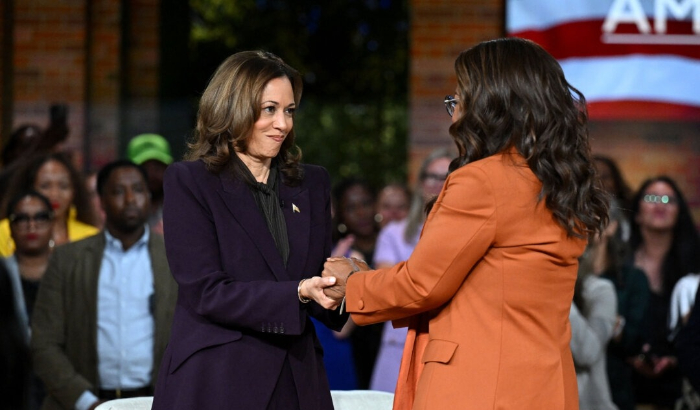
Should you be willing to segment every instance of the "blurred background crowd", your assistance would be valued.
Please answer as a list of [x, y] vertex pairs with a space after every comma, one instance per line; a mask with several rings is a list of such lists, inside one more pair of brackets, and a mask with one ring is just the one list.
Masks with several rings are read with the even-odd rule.
[[[700, 102], [700, 26], [698, 2], [684, 2], [687, 14], [676, 10], [660, 16], [654, 1], [573, 1], [564, 11], [557, 1], [485, 0], [477, 3], [417, 0], [310, 1], [236, 0], [62, 0], [4, 0], [1, 7], [0, 116], [0, 255], [20, 280], [14, 284], [0, 274], [0, 349], [25, 351], [34, 301], [53, 248], [97, 234], [103, 227], [104, 215], [96, 189], [96, 174], [103, 165], [125, 157], [146, 169], [151, 197], [150, 232], [161, 233], [162, 177], [167, 166], [181, 158], [192, 129], [198, 97], [215, 67], [232, 52], [248, 49], [264, 49], [274, 52], [304, 75], [304, 96], [294, 124], [305, 162], [326, 166], [333, 179], [335, 255], [358, 256], [379, 269], [407, 259], [421, 234], [425, 203], [440, 191], [455, 153], [449, 137], [442, 96], [454, 93], [453, 61], [458, 52], [482, 40], [512, 35], [534, 39], [560, 60], [570, 82], [588, 97], [592, 146], [602, 184], [614, 197], [610, 226], [602, 236], [591, 241], [582, 259], [571, 312], [572, 350], [577, 367], [582, 409], [700, 409], [697, 380], [700, 366], [676, 351], [685, 340], [700, 281]], [[406, 332], [388, 323], [359, 328], [350, 323], [339, 333], [317, 325], [332, 389], [367, 389], [393, 391]], [[17, 384], [0, 382], [3, 397], [18, 389], [23, 355], [3, 356], [3, 376]], [[28, 371], [30, 408], [37, 409], [45, 392], [42, 382]], [[646, 43], [623, 43], [622, 35], [646, 34]], [[49, 200], [19, 201], [30, 190]], [[12, 318], [20, 320], [21, 332], [11, 332]]]

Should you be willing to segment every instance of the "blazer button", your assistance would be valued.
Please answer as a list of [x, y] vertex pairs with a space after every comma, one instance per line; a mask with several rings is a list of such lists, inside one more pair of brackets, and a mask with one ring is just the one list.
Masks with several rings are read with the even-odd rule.
[[364, 308], [364, 302], [363, 300], [359, 300], [358, 304], [358, 308], [359, 310], [363, 310]]

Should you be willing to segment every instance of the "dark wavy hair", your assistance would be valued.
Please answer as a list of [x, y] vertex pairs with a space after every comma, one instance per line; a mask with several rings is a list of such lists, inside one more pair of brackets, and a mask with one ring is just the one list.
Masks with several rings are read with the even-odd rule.
[[[86, 224], [95, 225], [96, 218], [93, 211], [86, 185], [81, 175], [76, 169], [66, 154], [60, 153], [41, 154], [30, 158], [27, 162], [16, 174], [9, 190], [8, 198], [13, 198], [17, 193], [34, 187], [38, 173], [42, 166], [48, 162], [53, 161], [59, 162], [68, 170], [73, 190], [73, 198], [72, 205], [75, 206], [77, 212], [76, 219]], [[6, 201], [2, 209], [7, 209]]]
[[450, 128], [450, 133], [458, 148], [459, 156], [451, 165], [451, 171], [474, 161], [515, 148], [525, 159], [542, 184], [540, 198], [569, 236], [582, 238], [602, 231], [608, 220], [608, 196], [601, 187], [591, 157], [588, 137], [586, 104], [584, 96], [567, 82], [560, 66], [554, 58], [541, 47], [533, 42], [518, 38], [503, 38], [481, 43], [461, 53], [455, 61], [461, 115]]
[[668, 176], [662, 175], [645, 180], [634, 196], [631, 204], [632, 222], [630, 241], [630, 247], [633, 254], [643, 243], [644, 239], [636, 219], [640, 209], [640, 204], [649, 186], [654, 183], [661, 182], [668, 184], [672, 189], [677, 200], [678, 208], [678, 215], [676, 223], [673, 229], [673, 237], [671, 247], [665, 256], [661, 266], [663, 293], [665, 297], [669, 297], [677, 281], [686, 274], [694, 272], [700, 272], [700, 236], [696, 228], [688, 205], [676, 182]]
[[[194, 139], [188, 146], [189, 150], [185, 156], [186, 160], [203, 160], [210, 172], [218, 173], [227, 168], [231, 168], [235, 174], [242, 177], [239, 162], [231, 159], [235, 151], [246, 152], [253, 128], [261, 113], [260, 103], [265, 86], [273, 79], [286, 77], [290, 80], [294, 95], [294, 100], [298, 107], [302, 93], [303, 83], [299, 73], [274, 54], [263, 51], [243, 51], [230, 56], [217, 68], [200, 100]], [[300, 165], [301, 151], [295, 144], [295, 136], [293, 127], [286, 137], [277, 158], [278, 166], [285, 177], [284, 182], [288, 185], [297, 185], [303, 177], [303, 169]]]

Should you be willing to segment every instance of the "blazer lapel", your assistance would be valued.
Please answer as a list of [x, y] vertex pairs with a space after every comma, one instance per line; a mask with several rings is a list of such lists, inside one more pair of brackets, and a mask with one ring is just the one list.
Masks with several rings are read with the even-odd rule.
[[[81, 274], [83, 286], [84, 298], [86, 305], [86, 312], [81, 312], [81, 315], [87, 314], [90, 319], [89, 324], [90, 328], [86, 330], [91, 344], [86, 351], [96, 355], [97, 349], [97, 332], [98, 310], [97, 304], [98, 292], [98, 284], [102, 258], [106, 242], [104, 232], [101, 232], [93, 238], [90, 248], [89, 246], [85, 251], [83, 267]], [[95, 363], [97, 363], [97, 358], [95, 355]], [[75, 257], [82, 257], [80, 254]]]
[[225, 173], [221, 173], [220, 177], [222, 185], [222, 189], [218, 191], [226, 206], [233, 215], [236, 220], [244, 229], [253, 243], [263, 256], [270, 269], [278, 281], [290, 280], [283, 263], [282, 258], [277, 249], [264, 217], [258, 208], [257, 204], [249, 188], [242, 181], [234, 180]]
[[311, 208], [310, 203], [309, 192], [307, 188], [303, 186], [295, 187], [289, 187], [281, 182], [279, 191], [281, 200], [283, 204], [283, 212], [286, 224], [290, 247], [290, 254], [287, 266], [287, 272], [292, 279], [301, 279], [302, 276], [310, 274], [316, 274], [316, 272], [303, 272], [307, 257], [309, 247], [310, 235]]

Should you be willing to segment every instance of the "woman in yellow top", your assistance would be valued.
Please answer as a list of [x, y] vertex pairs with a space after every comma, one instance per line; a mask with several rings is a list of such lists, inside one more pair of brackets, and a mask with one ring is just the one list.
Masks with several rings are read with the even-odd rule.
[[[55, 215], [53, 229], [52, 245], [58, 245], [82, 239], [98, 233], [98, 229], [92, 225], [94, 218], [85, 186], [79, 174], [64, 154], [58, 152], [32, 157], [18, 173], [16, 178], [12, 183], [7, 197], [12, 198], [13, 194], [26, 189], [33, 189], [49, 198]], [[6, 218], [0, 221], [0, 256], [7, 257], [14, 253], [15, 246], [10, 233], [9, 220]]]

